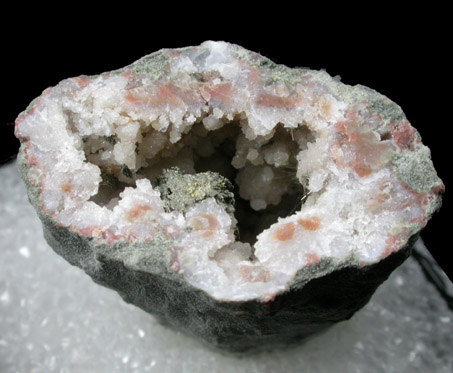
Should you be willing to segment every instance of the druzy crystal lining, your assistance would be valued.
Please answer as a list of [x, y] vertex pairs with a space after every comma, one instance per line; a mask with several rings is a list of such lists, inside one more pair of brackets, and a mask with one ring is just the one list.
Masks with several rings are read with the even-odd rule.
[[[322, 72], [299, 69], [290, 74], [284, 68], [240, 47], [220, 42], [207, 42], [198, 47], [168, 51], [151, 59], [144, 59], [122, 70], [97, 76], [68, 79], [45, 91], [16, 122], [16, 134], [23, 142], [23, 151], [27, 159], [29, 183], [39, 188], [41, 208], [60, 224], [99, 243], [113, 246], [119, 242], [164, 242], [162, 249], [169, 253], [169, 268], [217, 299], [242, 300], [257, 298], [269, 299], [285, 289], [296, 275], [303, 276], [311, 268], [310, 276], [315, 277], [344, 265], [364, 266], [378, 261], [402, 247], [409, 237], [421, 229], [439, 204], [438, 192], [444, 187], [432, 166], [427, 149], [398, 106], [385, 97], [364, 87], [348, 87]], [[167, 171], [181, 186], [171, 191], [178, 198], [173, 204], [163, 197], [162, 176]], [[231, 182], [236, 203], [230, 204], [209, 187]]]

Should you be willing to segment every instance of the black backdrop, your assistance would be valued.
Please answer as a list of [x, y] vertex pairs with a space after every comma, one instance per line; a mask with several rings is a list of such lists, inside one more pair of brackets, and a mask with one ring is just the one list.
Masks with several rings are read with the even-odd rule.
[[420, 132], [423, 142], [431, 148], [434, 164], [447, 189], [442, 209], [436, 214], [422, 233], [422, 237], [435, 258], [452, 279], [453, 275], [449, 254], [452, 250], [449, 236], [451, 232], [449, 178], [451, 157], [448, 152], [452, 146], [448, 130], [451, 126], [451, 94], [445, 94], [451, 83], [451, 59], [447, 55], [448, 49], [446, 31], [442, 24], [427, 25], [416, 20], [396, 26], [391, 18], [380, 20], [379, 27], [363, 22], [348, 28], [341, 22], [332, 24], [328, 35], [323, 32], [323, 24], [308, 27], [303, 23], [292, 28], [283, 23], [273, 28], [262, 26], [230, 32], [235, 27], [240, 27], [235, 22], [212, 24], [197, 29], [196, 34], [190, 26], [179, 32], [172, 32], [167, 28], [159, 29], [153, 24], [138, 29], [132, 24], [111, 27], [100, 25], [95, 28], [84, 28], [83, 23], [70, 33], [64, 19], [57, 24], [36, 23], [23, 34], [18, 34], [21, 23], [6, 27], [3, 31], [3, 73], [2, 83], [4, 95], [0, 123], [2, 144], [0, 158], [1, 162], [7, 161], [17, 152], [18, 142], [13, 135], [13, 123], [20, 112], [45, 89], [68, 77], [97, 74], [124, 66], [144, 55], [160, 49], [196, 45], [205, 40], [225, 40], [258, 52], [277, 62], [293, 67], [300, 66], [315, 69], [326, 69], [331, 76], [340, 75], [344, 83], [368, 86], [387, 96], [401, 106], [410, 122]]

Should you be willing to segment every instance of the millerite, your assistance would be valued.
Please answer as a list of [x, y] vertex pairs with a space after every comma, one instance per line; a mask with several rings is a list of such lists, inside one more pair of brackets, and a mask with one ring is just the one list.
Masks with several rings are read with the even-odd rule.
[[153, 314], [160, 322], [200, 338], [214, 346], [233, 352], [253, 351], [296, 343], [338, 321], [347, 319], [368, 302], [374, 291], [409, 254], [414, 240], [439, 206], [444, 187], [433, 166], [429, 151], [398, 105], [373, 90], [359, 85], [350, 87], [322, 71], [288, 68], [234, 44], [208, 41], [196, 47], [165, 49], [147, 56], [125, 68], [95, 76], [82, 76], [65, 80], [43, 92], [16, 120], [16, 136], [20, 139], [19, 170], [27, 186], [29, 198], [42, 220], [45, 237], [54, 250], [74, 265], [81, 267], [98, 283], [116, 290], [124, 299]]

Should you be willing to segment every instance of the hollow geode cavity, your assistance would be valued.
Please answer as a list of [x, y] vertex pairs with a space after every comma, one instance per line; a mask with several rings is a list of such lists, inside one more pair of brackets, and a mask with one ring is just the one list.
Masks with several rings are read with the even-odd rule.
[[81, 268], [98, 283], [116, 290], [126, 300], [153, 314], [162, 323], [197, 337], [217, 347], [237, 353], [296, 343], [338, 321], [348, 319], [369, 300], [374, 291], [410, 253], [412, 243], [439, 205], [443, 186], [432, 165], [429, 149], [421, 143], [419, 134], [409, 123], [398, 105], [376, 92], [363, 86], [347, 86], [323, 71], [287, 68], [236, 45], [208, 41], [197, 47], [162, 50], [147, 56], [125, 68], [96, 76], [84, 76], [68, 79], [45, 91], [16, 120], [16, 136], [22, 141], [18, 162], [30, 199], [42, 221], [46, 239], [56, 252]]

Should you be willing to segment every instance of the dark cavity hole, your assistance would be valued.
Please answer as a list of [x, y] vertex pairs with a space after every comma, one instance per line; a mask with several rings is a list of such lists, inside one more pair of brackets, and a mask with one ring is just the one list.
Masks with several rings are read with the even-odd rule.
[[392, 137], [391, 133], [390, 132], [386, 132], [380, 135], [380, 141], [390, 140]]
[[[177, 154], [190, 148], [192, 152], [195, 172], [200, 173], [209, 171], [218, 173], [232, 182], [235, 201], [234, 206], [237, 222], [237, 237], [239, 241], [255, 244], [258, 235], [280, 219], [286, 217], [300, 209], [307, 192], [296, 177], [297, 165], [296, 155], [302, 148], [306, 147], [306, 143], [315, 141], [314, 135], [305, 124], [294, 130], [288, 130], [279, 125], [276, 131], [277, 135], [257, 147], [257, 149], [272, 145], [277, 137], [284, 140], [286, 144], [290, 144], [291, 154], [288, 165], [278, 167], [271, 165], [267, 165], [277, 171], [278, 177], [283, 178], [287, 181], [288, 188], [277, 205], [268, 204], [266, 208], [258, 211], [251, 208], [250, 201], [241, 197], [239, 185], [235, 182], [241, 169], [237, 169], [231, 165], [232, 160], [236, 153], [236, 144], [241, 131], [239, 123], [233, 121], [216, 130], [207, 132], [201, 123], [195, 124], [192, 128], [175, 146], [179, 149]], [[89, 199], [101, 206], [106, 206], [111, 209], [116, 205], [115, 201], [126, 187], [135, 185], [135, 176], [149, 177], [151, 181], [156, 187], [156, 178], [160, 175], [147, 173], [146, 169], [131, 170], [121, 165], [121, 174], [126, 176], [125, 182], [130, 178], [130, 183], [119, 181], [110, 168], [102, 167], [102, 180], [97, 194]], [[164, 157], [158, 161], [159, 169], [168, 169], [178, 165], [176, 160], [170, 157]], [[113, 148], [117, 138], [106, 139], [105, 147]], [[304, 146], [296, 140], [302, 137], [306, 140]], [[207, 142], [212, 146], [212, 152], [206, 152]], [[86, 154], [90, 157], [89, 148], [85, 148]], [[381, 139], [385, 139], [385, 133]]]
[[113, 199], [118, 199], [121, 192], [129, 185], [120, 181], [113, 175], [106, 172], [101, 173], [102, 180], [99, 186], [98, 193], [90, 198], [90, 202], [91, 201], [101, 206], [105, 206], [114, 207], [109, 205]]
[[[238, 124], [235, 129], [233, 136], [229, 137], [218, 144], [213, 155], [206, 157], [199, 156], [195, 157], [195, 169], [197, 173], [209, 171], [216, 172], [230, 180], [234, 187], [235, 209], [234, 215], [237, 220], [237, 239], [243, 242], [247, 242], [254, 245], [260, 233], [282, 218], [289, 216], [301, 207], [304, 191], [303, 187], [296, 178], [297, 162], [293, 153], [289, 166], [279, 168], [283, 172], [283, 176], [289, 180], [290, 184], [288, 192], [282, 195], [280, 203], [276, 205], [268, 204], [266, 208], [258, 211], [253, 209], [250, 205], [250, 201], [240, 197], [239, 188], [235, 180], [241, 169], [236, 169], [231, 165], [231, 161], [236, 152], [236, 143], [240, 130]], [[292, 141], [293, 133], [287, 132], [287, 137], [286, 141]], [[216, 137], [218, 130], [209, 132], [208, 136]], [[272, 138], [269, 143], [263, 146], [272, 144]]]

